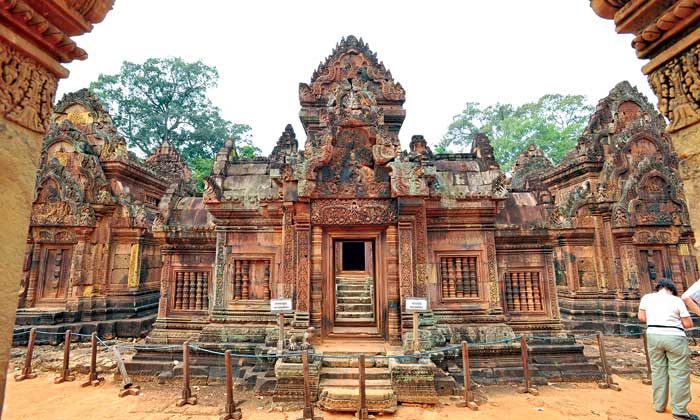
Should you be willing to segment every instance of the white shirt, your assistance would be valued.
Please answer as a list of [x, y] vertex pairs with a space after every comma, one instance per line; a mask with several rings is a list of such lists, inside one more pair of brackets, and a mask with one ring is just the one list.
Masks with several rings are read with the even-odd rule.
[[686, 298], [690, 297], [691, 299], [697, 303], [700, 302], [700, 280], [698, 280], [685, 291], [681, 297]]
[[639, 310], [646, 310], [647, 325], [658, 325], [671, 326], [680, 328], [663, 328], [647, 327], [647, 334], [685, 336], [684, 328], [682, 324], [681, 318], [690, 317], [689, 313], [681, 298], [668, 293], [663, 289], [657, 292], [647, 294], [641, 298]]

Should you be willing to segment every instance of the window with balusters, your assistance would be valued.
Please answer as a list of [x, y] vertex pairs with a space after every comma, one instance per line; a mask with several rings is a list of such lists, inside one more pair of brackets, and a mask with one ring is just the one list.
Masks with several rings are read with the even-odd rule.
[[478, 269], [478, 256], [441, 256], [439, 259], [440, 283], [441, 293], [443, 300], [450, 299], [466, 299], [479, 297]]
[[233, 263], [233, 300], [270, 300], [271, 259], [267, 258], [258, 258], [256, 259], [235, 259]]
[[515, 313], [536, 313], [545, 311], [543, 286], [541, 280], [541, 275], [539, 271], [519, 271], [515, 272], [506, 272], [504, 275], [504, 294], [507, 312]]
[[177, 270], [174, 272], [175, 282], [174, 293], [172, 303], [172, 308], [177, 311], [207, 311], [209, 307], [209, 285], [210, 271], [186, 270]]

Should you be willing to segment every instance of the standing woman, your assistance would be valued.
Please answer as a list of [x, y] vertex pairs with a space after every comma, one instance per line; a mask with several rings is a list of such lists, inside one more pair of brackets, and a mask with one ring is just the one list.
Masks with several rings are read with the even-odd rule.
[[697, 420], [697, 416], [688, 412], [687, 406], [691, 400], [690, 383], [690, 352], [685, 330], [692, 327], [692, 321], [685, 305], [679, 296], [674, 283], [668, 279], [662, 278], [655, 287], [656, 292], [647, 294], [641, 299], [638, 315], [639, 320], [647, 323], [647, 332], [648, 352], [651, 364], [653, 400], [654, 409], [658, 412], [664, 412], [668, 401], [669, 387], [670, 382], [671, 404], [673, 418]]

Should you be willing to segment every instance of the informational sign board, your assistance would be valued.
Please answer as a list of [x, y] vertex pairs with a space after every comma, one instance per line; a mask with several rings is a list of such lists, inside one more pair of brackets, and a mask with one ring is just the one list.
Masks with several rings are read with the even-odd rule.
[[270, 302], [270, 309], [272, 313], [289, 313], [293, 312], [292, 303], [292, 299], [272, 299]]
[[427, 311], [428, 307], [428, 303], [426, 298], [407, 298], [405, 302], [405, 308], [407, 312], [414, 312]]

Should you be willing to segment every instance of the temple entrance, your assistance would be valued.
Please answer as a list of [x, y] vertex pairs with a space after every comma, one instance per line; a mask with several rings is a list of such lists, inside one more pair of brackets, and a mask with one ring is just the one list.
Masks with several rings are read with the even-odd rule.
[[358, 332], [377, 333], [373, 240], [351, 240], [339, 239], [334, 241], [334, 275], [335, 279], [334, 290], [335, 294], [334, 303], [334, 325], [333, 332]]
[[322, 335], [326, 338], [362, 337], [368, 339], [386, 339], [387, 332], [386, 323], [386, 266], [382, 259], [385, 252], [382, 230], [358, 228], [357, 232], [344, 229], [327, 229], [324, 234], [323, 259], [324, 273], [322, 315]]

